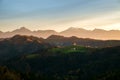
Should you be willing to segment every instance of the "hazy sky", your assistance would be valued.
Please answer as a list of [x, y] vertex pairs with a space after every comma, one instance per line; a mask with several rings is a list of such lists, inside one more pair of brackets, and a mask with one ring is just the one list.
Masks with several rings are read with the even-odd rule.
[[110, 30], [108, 29], [120, 29], [120, 0], [0, 0], [0, 30], [3, 31], [10, 31], [24, 26], [32, 30], [45, 29], [53, 29], [59, 31], [61, 31], [68, 28], [69, 27], [76, 27], [90, 29], [98, 28]]

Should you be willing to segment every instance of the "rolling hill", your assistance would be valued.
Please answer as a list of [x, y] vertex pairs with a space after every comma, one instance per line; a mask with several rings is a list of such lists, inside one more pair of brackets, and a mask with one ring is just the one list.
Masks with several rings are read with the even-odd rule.
[[39, 50], [40, 51], [41, 51], [48, 48], [48, 47], [52, 47], [47, 43], [42, 42], [42, 39], [40, 38], [35, 37], [31, 36], [25, 36], [17, 35], [11, 38], [7, 38], [0, 41], [0, 58], [5, 59], [11, 58], [11, 57], [25, 54], [30, 53], [32, 53]]
[[78, 38], [73, 36], [71, 37], [66, 37], [58, 35], [52, 35], [45, 39], [32, 36], [20, 35], [16, 35], [10, 38], [1, 39], [0, 44], [0, 80], [35, 80], [67, 80], [115, 80], [113, 79], [118, 80], [120, 79], [120, 72], [119, 74], [120, 68], [120, 63], [119, 65], [120, 57], [120, 41], [118, 40], [99, 40], [84, 38]]
[[50, 48], [50, 49], [56, 47], [61, 48], [59, 47], [63, 48], [61, 47], [77, 46], [80, 46], [92, 48], [100, 48], [111, 47], [118, 46], [120, 45], [120, 41], [118, 40], [105, 40], [107, 41], [99, 40], [91, 39], [85, 38], [87, 39], [83, 38], [79, 38], [72, 36], [74, 37], [66, 37], [62, 36], [54, 35], [49, 36], [47, 39], [40, 38], [32, 36], [16, 35], [10, 38], [1, 39], [0, 42], [0, 58], [2, 59], [6, 59], [10, 58], [14, 56], [19, 56], [25, 54], [23, 55], [28, 54], [30, 54], [36, 52], [41, 51], [41, 52]]

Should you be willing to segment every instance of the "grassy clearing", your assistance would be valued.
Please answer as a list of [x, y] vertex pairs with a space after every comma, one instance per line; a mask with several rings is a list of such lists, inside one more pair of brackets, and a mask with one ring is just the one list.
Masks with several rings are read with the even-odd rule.
[[29, 54], [31, 55], [27, 55], [26, 58], [30, 59], [35, 58], [39, 56], [39, 54]]
[[56, 48], [51, 49], [49, 52], [56, 53], [62, 53], [66, 54], [79, 52], [82, 53], [84, 53], [88, 51], [88, 48], [79, 46], [70, 46], [68, 47]]

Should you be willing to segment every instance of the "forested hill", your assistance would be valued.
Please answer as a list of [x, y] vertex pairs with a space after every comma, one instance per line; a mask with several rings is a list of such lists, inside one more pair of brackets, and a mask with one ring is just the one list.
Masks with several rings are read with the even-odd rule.
[[[7, 76], [11, 78], [15, 78], [12, 80], [17, 80], [18, 78], [21, 80], [23, 79], [28, 80], [33, 80], [31, 79], [40, 80], [80, 80], [119, 80], [120, 78], [120, 63], [119, 65], [120, 57], [120, 46], [116, 47], [105, 48], [99, 49], [93, 48], [89, 48], [78, 46], [68, 46], [70, 47], [56, 48], [52, 48], [47, 50], [43, 52], [39, 51], [34, 53], [12, 58], [11, 59], [6, 61], [3, 63], [1, 63], [3, 67], [4, 66], [8, 66], [9, 69], [15, 71], [9, 71], [1, 73], [1, 74], [6, 76], [6, 74], [8, 74]], [[6, 79], [6, 80], [10, 80], [5, 78], [4, 76], [2, 77], [0, 77], [2, 80], [3, 77]], [[17, 73], [13, 72], [16, 71]], [[5, 68], [0, 68], [3, 69]], [[19, 74], [21, 75], [18, 75]]]
[[1, 39], [0, 44], [0, 80], [120, 80], [120, 63], [119, 65], [120, 57], [120, 41], [112, 40], [105, 41], [99, 40], [90, 39], [86, 39], [74, 37], [66, 37], [53, 35], [49, 37], [46, 39], [39, 38], [31, 36], [25, 36], [17, 35], [11, 38]]

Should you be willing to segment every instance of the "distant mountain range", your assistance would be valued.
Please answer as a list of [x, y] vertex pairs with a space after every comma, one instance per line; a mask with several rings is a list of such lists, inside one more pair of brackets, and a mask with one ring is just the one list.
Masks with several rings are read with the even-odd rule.
[[81, 38], [90, 38], [94, 39], [109, 40], [120, 40], [120, 30], [112, 30], [108, 31], [100, 29], [88, 30], [87, 30], [80, 28], [76, 28], [72, 27], [66, 30], [61, 32], [57, 32], [53, 30], [44, 30], [32, 31], [24, 27], [19, 28], [21, 29], [17, 29], [13, 31], [9, 32], [1, 32], [0, 30], [0, 38], [7, 38], [12, 37], [18, 34], [23, 35], [25, 35], [32, 36], [30, 35], [38, 37], [46, 38], [52, 35], [59, 35], [67, 37], [75, 36]]
[[38, 37], [46, 38], [51, 35], [56, 34], [57, 34], [57, 32], [53, 30], [44, 30], [32, 31], [24, 27], [19, 28], [21, 29], [17, 29], [13, 31], [9, 32], [0, 32], [0, 38], [7, 38], [12, 37], [19, 34], [19, 35], [23, 35], [32, 36], [30, 35]]

